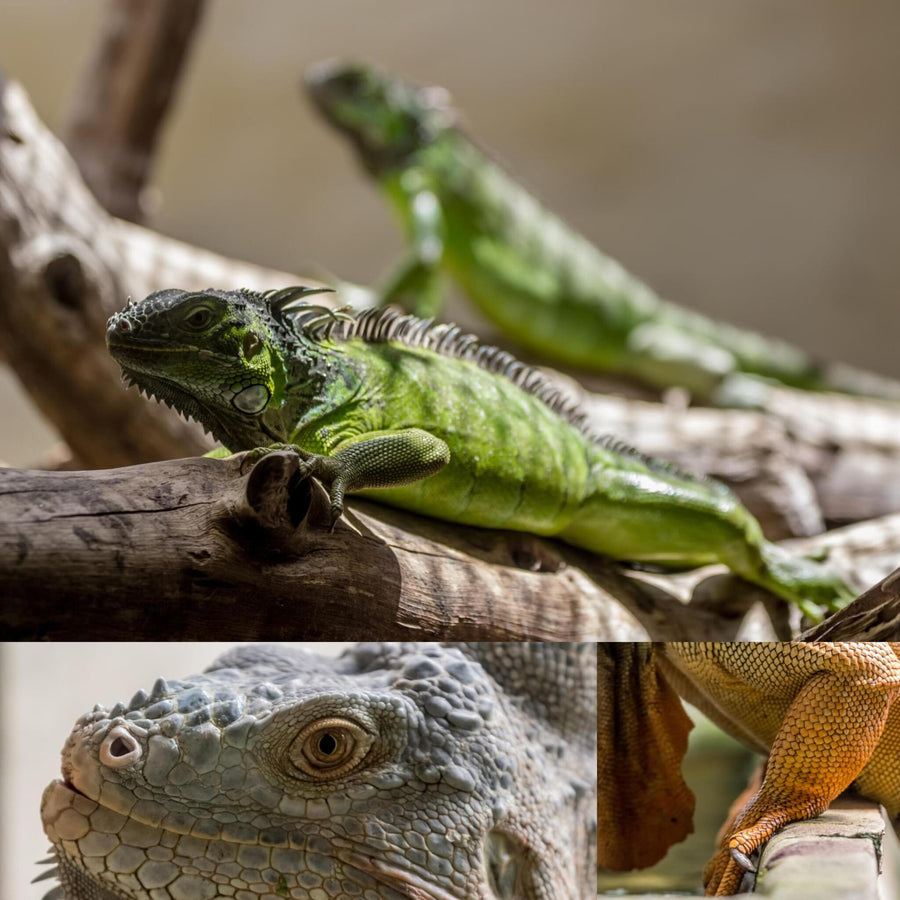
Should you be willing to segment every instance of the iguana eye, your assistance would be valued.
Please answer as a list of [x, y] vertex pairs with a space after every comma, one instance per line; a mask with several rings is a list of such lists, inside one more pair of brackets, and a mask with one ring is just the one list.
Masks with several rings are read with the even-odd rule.
[[200, 307], [193, 312], [183, 320], [183, 324], [191, 330], [200, 330], [206, 327], [209, 323], [212, 317], [212, 313], [207, 307]]
[[318, 779], [332, 779], [346, 774], [355, 769], [368, 753], [375, 738], [351, 720], [340, 718], [329, 718], [313, 722], [301, 731], [289, 749], [289, 757], [294, 766], [305, 774]]
[[262, 343], [260, 339], [255, 333], [248, 331], [245, 335], [242, 344], [242, 350], [244, 358], [248, 360], [252, 358], [261, 349]]

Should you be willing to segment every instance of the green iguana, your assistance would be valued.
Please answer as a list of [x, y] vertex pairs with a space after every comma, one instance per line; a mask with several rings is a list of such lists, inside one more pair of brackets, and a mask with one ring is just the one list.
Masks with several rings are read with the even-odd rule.
[[524, 347], [555, 363], [627, 375], [654, 387], [685, 386], [700, 403], [714, 400], [724, 405], [756, 405], [759, 376], [802, 389], [829, 390], [900, 400], [900, 382], [840, 365], [822, 365], [794, 346], [719, 322], [665, 301], [543, 207], [457, 128], [444, 91], [416, 88], [370, 65], [326, 62], [315, 67], [308, 80], [309, 93], [321, 114], [353, 143], [366, 170], [374, 176], [400, 214], [411, 241], [411, 254], [382, 291], [383, 303], [413, 300], [413, 312], [433, 315], [440, 304], [440, 270], [449, 272], [488, 318]]
[[764, 539], [759, 525], [724, 485], [692, 476], [590, 432], [584, 418], [543, 375], [454, 327], [384, 309], [350, 315], [306, 303], [303, 297], [321, 288], [291, 288], [262, 294], [245, 291], [160, 291], [110, 317], [107, 346], [130, 382], [203, 425], [232, 452], [291, 444], [302, 458], [302, 471], [329, 485], [334, 519], [342, 514], [344, 492], [373, 492], [376, 500], [461, 524], [517, 530], [558, 537], [572, 544], [623, 560], [683, 567], [718, 562], [817, 616], [816, 603], [834, 610], [852, 599], [852, 592], [821, 564], [791, 555]]

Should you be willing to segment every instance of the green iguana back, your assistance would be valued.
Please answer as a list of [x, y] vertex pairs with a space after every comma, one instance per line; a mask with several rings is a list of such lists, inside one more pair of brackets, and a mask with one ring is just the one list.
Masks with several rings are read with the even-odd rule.
[[540, 373], [449, 325], [437, 325], [387, 308], [348, 315], [308, 304], [301, 298], [317, 289], [292, 288], [261, 294], [244, 291], [160, 291], [112, 316], [106, 342], [128, 381], [198, 421], [232, 452], [288, 443], [298, 447], [306, 472], [329, 484], [334, 517], [341, 515], [345, 491], [369, 492], [386, 503], [458, 523], [550, 535], [617, 559], [681, 566], [720, 562], [816, 615], [815, 603], [835, 608], [853, 596], [847, 587], [818, 563], [792, 556], [764, 540], [759, 525], [724, 485], [686, 474], [590, 432], [583, 418]]
[[367, 171], [376, 178], [400, 214], [412, 243], [410, 257], [391, 279], [381, 295], [384, 303], [413, 299], [412, 309], [419, 314], [435, 314], [440, 302], [439, 270], [449, 271], [486, 316], [526, 348], [558, 364], [626, 375], [655, 387], [684, 386], [702, 403], [714, 398], [726, 405], [753, 405], [758, 393], [745, 376], [762, 376], [796, 388], [837, 391], [900, 400], [900, 382], [840, 365], [822, 365], [795, 346], [718, 322], [665, 301], [542, 206], [456, 127], [444, 91], [412, 87], [384, 72], [363, 64], [321, 63], [307, 81], [311, 97], [325, 118], [350, 139]]

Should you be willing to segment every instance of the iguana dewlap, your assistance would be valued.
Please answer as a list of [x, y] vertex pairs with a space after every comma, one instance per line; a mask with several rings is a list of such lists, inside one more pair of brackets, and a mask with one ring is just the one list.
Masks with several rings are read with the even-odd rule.
[[[749, 856], [786, 823], [819, 815], [851, 783], [865, 796], [882, 804], [895, 824], [900, 813], [900, 705], [893, 706], [900, 689], [900, 643], [674, 643], [652, 645], [609, 645], [601, 656], [600, 715], [598, 726], [600, 771], [598, 848], [600, 865], [617, 870], [648, 866], [662, 857], [670, 845], [689, 834], [693, 800], [681, 777], [680, 767], [690, 723], [679, 706], [673, 688], [733, 736], [769, 756], [761, 787], [727, 827], [720, 847], [703, 874], [709, 895], [728, 896], [738, 889]], [[644, 784], [640, 774], [654, 773]]]

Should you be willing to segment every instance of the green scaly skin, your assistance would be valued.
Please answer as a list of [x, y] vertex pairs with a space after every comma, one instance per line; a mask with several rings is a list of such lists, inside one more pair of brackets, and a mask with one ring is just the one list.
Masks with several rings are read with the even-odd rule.
[[814, 618], [820, 606], [839, 609], [854, 595], [839, 579], [815, 561], [793, 557], [763, 538], [759, 525], [724, 485], [694, 477], [589, 433], [580, 417], [539, 373], [448, 325], [437, 325], [390, 310], [371, 310], [351, 316], [310, 305], [302, 298], [318, 289], [292, 288], [260, 295], [247, 291], [160, 291], [112, 316], [106, 342], [128, 381], [201, 423], [233, 452], [290, 444], [301, 454], [304, 472], [329, 484], [334, 518], [341, 516], [345, 492], [364, 492], [386, 503], [453, 522], [548, 535], [618, 559], [682, 567], [722, 562], [735, 572], [793, 602]]
[[362, 64], [320, 63], [311, 73], [307, 87], [322, 116], [352, 141], [366, 170], [375, 177], [399, 213], [411, 241], [410, 255], [382, 291], [381, 301], [407, 303], [416, 314], [433, 315], [441, 305], [441, 271], [451, 274], [488, 318], [527, 349], [558, 364], [626, 375], [658, 388], [682, 385], [699, 401], [744, 406], [760, 403], [759, 377], [807, 390], [830, 390], [900, 401], [900, 382], [841, 366], [822, 366], [797, 347], [704, 317], [665, 301], [543, 207], [458, 130], [442, 90], [414, 88], [384, 72]]

